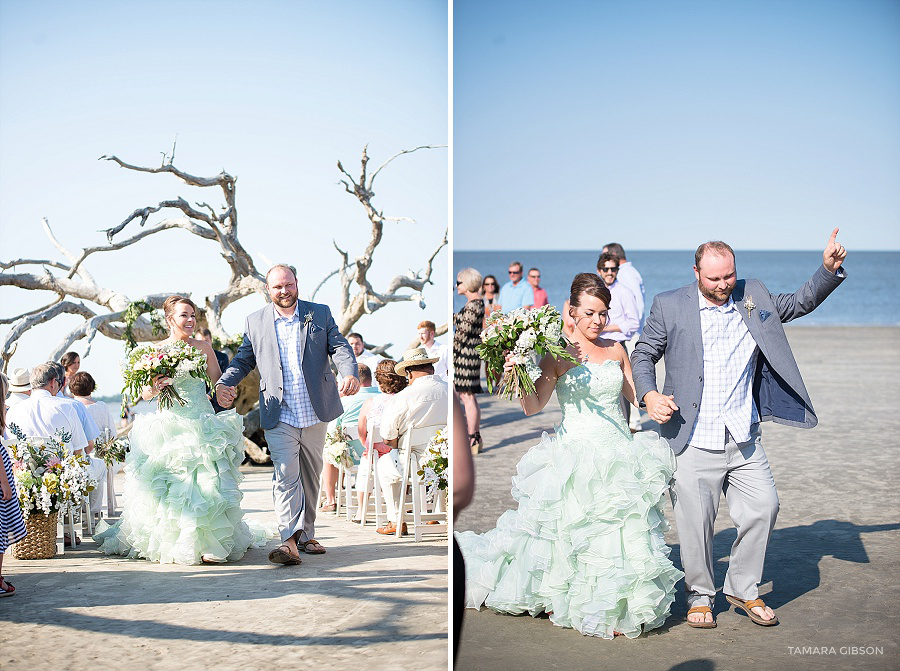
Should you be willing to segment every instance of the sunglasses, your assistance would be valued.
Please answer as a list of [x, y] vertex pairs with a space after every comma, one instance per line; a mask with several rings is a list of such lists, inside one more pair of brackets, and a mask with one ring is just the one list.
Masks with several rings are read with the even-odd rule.
[[495, 283], [491, 282], [487, 282], [482, 285], [485, 287], [495, 287], [498, 285]]
[[457, 280], [456, 282], [456, 286], [459, 286], [463, 284], [462, 281]]
[[607, 272], [616, 273], [620, 270], [619, 269], [618, 267], [609, 268], [605, 267], [603, 268], [599, 268], [600, 272]]
[[509, 269], [508, 274], [513, 275], [517, 275], [522, 274], [522, 271], [520, 270], [518, 271], [510, 270]]

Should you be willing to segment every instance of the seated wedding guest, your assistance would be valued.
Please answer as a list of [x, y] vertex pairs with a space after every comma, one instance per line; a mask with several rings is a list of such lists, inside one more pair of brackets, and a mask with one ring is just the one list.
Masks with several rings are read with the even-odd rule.
[[31, 395], [30, 376], [30, 370], [26, 368], [15, 368], [12, 372], [8, 379], [8, 384], [9, 396], [5, 402], [6, 407], [11, 407], [20, 402], [27, 399]]
[[[78, 371], [69, 382], [69, 387], [76, 401], [84, 405], [88, 413], [97, 425], [101, 432], [101, 436], [107, 439], [116, 437], [117, 433], [115, 417], [106, 404], [102, 401], [96, 401], [92, 399], [92, 393], [96, 388], [96, 384], [92, 376], [84, 371]], [[104, 476], [102, 483], [98, 482], [98, 486], [89, 495], [92, 512], [98, 512], [102, 507], [107, 483], [112, 484], [112, 479]], [[122, 464], [117, 462], [112, 464], [108, 467], [114, 475], [121, 468]], [[114, 490], [110, 495], [115, 496]]]
[[[366, 364], [358, 364], [360, 388], [357, 393], [350, 396], [344, 396], [340, 398], [344, 412], [337, 418], [329, 423], [327, 431], [332, 432], [337, 426], [346, 427], [356, 427], [362, 405], [370, 398], [379, 394], [378, 387], [373, 386], [371, 370]], [[323, 463], [322, 480], [325, 501], [319, 509], [324, 512], [334, 512], [336, 508], [335, 491], [337, 485], [338, 471], [337, 467], [329, 463]], [[354, 439], [350, 444], [354, 460], [358, 460], [363, 451], [363, 444], [358, 440]]]
[[417, 327], [418, 331], [418, 338], [421, 345], [426, 351], [430, 357], [438, 357], [438, 361], [434, 364], [435, 374], [446, 380], [449, 374], [449, 351], [446, 345], [435, 341], [436, 327], [433, 321], [425, 320], [419, 323]]
[[499, 284], [495, 276], [491, 275], [487, 275], [483, 277], [482, 286], [482, 297], [484, 304], [484, 322], [483, 327], [486, 326], [487, 318], [494, 312], [501, 311], [502, 307], [499, 301]]
[[77, 373], [80, 368], [80, 356], [75, 351], [71, 351], [65, 353], [60, 360], [60, 364], [63, 368], [65, 372], [65, 383], [62, 392], [65, 395], [71, 398], [72, 395], [69, 389], [69, 383], [72, 377]]
[[[83, 407], [72, 399], [57, 395], [61, 389], [65, 379], [62, 367], [53, 361], [32, 367], [30, 379], [32, 390], [30, 397], [9, 409], [6, 419], [6, 426], [16, 424], [26, 436], [43, 437], [53, 437], [57, 429], [64, 429], [72, 436], [67, 446], [68, 450], [77, 454], [83, 454], [90, 444], [85, 434], [84, 426], [76, 406]], [[81, 542], [77, 537], [75, 539], [67, 538], [66, 542], [70, 544]]]
[[[385, 359], [378, 363], [374, 375], [382, 394], [367, 399], [360, 410], [358, 422], [359, 437], [365, 449], [361, 457], [357, 478], [358, 508], [359, 512], [356, 521], [360, 521], [362, 508], [369, 503], [364, 500], [364, 487], [359, 484], [365, 482], [369, 476], [368, 461], [368, 440], [369, 432], [380, 426], [382, 414], [385, 406], [394, 395], [409, 386], [406, 378], [397, 374], [394, 369], [396, 361]], [[380, 440], [374, 444], [379, 470], [386, 469], [398, 471], [396, 451]]]
[[[400, 436], [415, 428], [429, 426], [446, 426], [448, 411], [448, 384], [435, 375], [433, 365], [438, 358], [428, 356], [424, 348], [416, 348], [405, 353], [402, 360], [394, 366], [397, 374], [405, 374], [409, 382], [409, 386], [395, 395], [382, 414], [381, 432], [385, 443], [392, 448], [398, 448]], [[388, 520], [386, 525], [375, 530], [381, 534], [397, 533], [396, 524], [402, 499], [399, 479], [385, 469], [378, 472], [385, 498]], [[419, 461], [425, 455], [414, 449], [411, 469], [418, 471], [420, 467]], [[401, 533], [406, 534], [405, 521]]]
[[[26, 529], [18, 499], [12, 467], [12, 460], [6, 448], [0, 444], [0, 493], [0, 598], [14, 595], [16, 590], [13, 585], [4, 579], [2, 567], [4, 554], [9, 545], [17, 542], [26, 536]], [[6, 407], [4, 403], [0, 403], [0, 436], [6, 437]], [[0, 398], [5, 398], [8, 390], [8, 384], [6, 376], [0, 373]]]

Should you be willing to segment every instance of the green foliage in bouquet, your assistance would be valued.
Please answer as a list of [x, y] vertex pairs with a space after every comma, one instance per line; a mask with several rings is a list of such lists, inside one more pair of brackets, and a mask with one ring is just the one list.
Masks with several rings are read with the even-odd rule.
[[[542, 373], [537, 363], [546, 354], [558, 359], [575, 362], [575, 358], [566, 351], [566, 344], [562, 337], [562, 319], [555, 306], [547, 305], [539, 308], [529, 309], [521, 308], [508, 313], [492, 313], [481, 336], [482, 342], [475, 349], [488, 368], [488, 390], [493, 393], [493, 379], [500, 379], [498, 394], [505, 399], [520, 398], [535, 393], [535, 383]], [[504, 366], [508, 352], [514, 365], [511, 371], [504, 373]]]
[[[135, 402], [140, 398], [143, 387], [152, 385], [155, 377], [161, 375], [174, 378], [179, 374], [188, 375], [202, 379], [212, 387], [207, 372], [207, 359], [204, 353], [183, 341], [178, 340], [163, 345], [149, 344], [135, 348], [129, 353], [124, 366], [123, 375], [125, 383], [123, 395], [130, 395]], [[161, 388], [157, 403], [162, 410], [172, 407], [176, 403], [184, 407], [185, 403], [172, 384]]]

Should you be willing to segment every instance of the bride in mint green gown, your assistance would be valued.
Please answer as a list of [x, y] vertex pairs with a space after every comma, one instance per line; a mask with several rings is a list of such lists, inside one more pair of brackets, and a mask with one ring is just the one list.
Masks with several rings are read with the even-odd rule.
[[[239, 467], [243, 459], [243, 419], [234, 410], [214, 414], [203, 379], [179, 374], [174, 379], [160, 378], [156, 385], [173, 384], [187, 404], [137, 416], [130, 434], [130, 450], [126, 457], [122, 515], [117, 523], [110, 526], [101, 521], [94, 536], [102, 552], [166, 563], [186, 564], [213, 563], [239, 560], [251, 546], [263, 547], [270, 531], [256, 525], [251, 529], [243, 518], [239, 485], [242, 479]], [[220, 373], [212, 347], [207, 343], [190, 337], [195, 323], [193, 303], [179, 296], [166, 300], [165, 309], [173, 340], [179, 337], [207, 354], [209, 378], [216, 381]], [[153, 393], [147, 388], [145, 398]]]
[[519, 508], [502, 513], [495, 528], [482, 535], [468, 531], [456, 535], [466, 564], [467, 607], [479, 609], [484, 606], [501, 613], [538, 615], [545, 612], [556, 626], [573, 628], [584, 634], [606, 638], [619, 634], [632, 638], [664, 624], [674, 599], [675, 583], [684, 575], [673, 566], [662, 534], [669, 528], [663, 512], [664, 497], [675, 468], [675, 459], [666, 441], [651, 431], [632, 435], [618, 405], [622, 392], [630, 402], [634, 397], [630, 366], [622, 345], [599, 337], [608, 319], [609, 293], [596, 275], [580, 274], [573, 283], [570, 301], [575, 328], [568, 350], [580, 364], [544, 357], [536, 394], [521, 399], [526, 415], [543, 409], [555, 389], [564, 419], [553, 437], [545, 433], [518, 463], [512, 491]]

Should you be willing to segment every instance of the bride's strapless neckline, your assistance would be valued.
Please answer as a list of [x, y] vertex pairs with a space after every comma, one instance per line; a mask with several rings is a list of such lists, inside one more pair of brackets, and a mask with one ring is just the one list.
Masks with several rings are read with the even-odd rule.
[[605, 361], [599, 362], [588, 361], [580, 362], [576, 365], [566, 370], [560, 377], [561, 378], [566, 375], [571, 371], [576, 370], [582, 366], [593, 365], [598, 366], [602, 366], [608, 363], [612, 362], [617, 364], [620, 362], [615, 359], [606, 359]]

